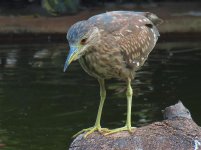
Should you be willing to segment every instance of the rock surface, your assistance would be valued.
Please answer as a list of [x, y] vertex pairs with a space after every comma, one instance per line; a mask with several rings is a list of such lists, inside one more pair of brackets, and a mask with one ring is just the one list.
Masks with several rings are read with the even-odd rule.
[[105, 136], [97, 132], [90, 135], [86, 138], [83, 138], [84, 133], [75, 138], [73, 142], [71, 143], [70, 150], [201, 150], [201, 128], [193, 121], [189, 112], [183, 105], [181, 102], [180, 102], [175, 105], [166, 108], [163, 113], [166, 120], [160, 122], [156, 122], [146, 126], [138, 128], [131, 134], [125, 131]]

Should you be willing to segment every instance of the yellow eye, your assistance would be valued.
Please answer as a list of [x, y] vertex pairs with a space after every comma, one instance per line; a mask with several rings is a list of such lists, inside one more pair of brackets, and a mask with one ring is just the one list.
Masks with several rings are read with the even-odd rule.
[[80, 43], [81, 45], [85, 45], [87, 40], [87, 38], [85, 38], [81, 40]]

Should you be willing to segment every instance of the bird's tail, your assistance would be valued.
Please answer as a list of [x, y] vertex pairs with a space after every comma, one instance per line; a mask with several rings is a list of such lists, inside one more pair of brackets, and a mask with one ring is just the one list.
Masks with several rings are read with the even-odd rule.
[[158, 25], [162, 24], [163, 22], [163, 20], [156, 15], [152, 13], [148, 12], [144, 12], [144, 16], [148, 18], [148, 19], [152, 21], [153, 24], [157, 26]]

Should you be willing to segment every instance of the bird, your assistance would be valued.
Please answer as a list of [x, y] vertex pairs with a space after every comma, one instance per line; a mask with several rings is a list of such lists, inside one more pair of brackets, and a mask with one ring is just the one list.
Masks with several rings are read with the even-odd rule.
[[[131, 112], [133, 92], [131, 82], [135, 77], [137, 69], [138, 71], [147, 59], [151, 51], [153, 50], [160, 35], [158, 30], [157, 25], [161, 24], [162, 20], [156, 15], [150, 12], [121, 11], [111, 11], [99, 14], [98, 14], [89, 18], [86, 20], [79, 21], [71, 26], [68, 31], [66, 37], [68, 41], [70, 49], [67, 56], [64, 66], [64, 73], [72, 62], [78, 60], [81, 66], [84, 70], [87, 73], [98, 80], [100, 87], [100, 102], [96, 119], [94, 126], [82, 130], [75, 135], [76, 136], [84, 132], [84, 137], [86, 137], [92, 133], [97, 131], [106, 135], [115, 133], [123, 131], [127, 131], [132, 133], [136, 128], [131, 126]], [[114, 129], [102, 128], [100, 123], [102, 111], [106, 96], [105, 80], [112, 79], [110, 78], [114, 78], [126, 82], [127, 86], [126, 92], [127, 102], [127, 114], [125, 126], [118, 128]]]

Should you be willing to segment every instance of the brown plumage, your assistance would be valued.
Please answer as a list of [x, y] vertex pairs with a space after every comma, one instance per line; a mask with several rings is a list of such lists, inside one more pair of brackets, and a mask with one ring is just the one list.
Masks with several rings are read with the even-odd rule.
[[128, 77], [132, 79], [134, 78], [135, 71], [139, 69], [143, 65], [149, 54], [154, 47], [159, 35], [158, 31], [153, 23], [147, 18], [143, 15], [137, 13], [131, 12], [116, 11], [114, 12], [109, 12], [92, 17], [85, 22], [90, 23], [90, 28], [94, 26], [98, 27], [100, 35], [100, 41], [95, 44], [89, 48], [85, 55], [80, 58], [80, 63], [83, 68], [91, 75], [97, 78], [116, 78], [120, 79], [127, 80]]
[[109, 132], [110, 133], [119, 132], [117, 131], [127, 130], [131, 131], [131, 109], [132, 95], [131, 80], [135, 77], [135, 73], [144, 63], [148, 57], [149, 53], [151, 52], [155, 45], [159, 37], [159, 33], [156, 27], [161, 21], [157, 16], [151, 13], [147, 12], [118, 11], [113, 11], [94, 16], [87, 20], [81, 21], [73, 25], [69, 30], [67, 36], [71, 49], [67, 58], [66, 63], [64, 69], [65, 71], [71, 61], [78, 59], [83, 69], [90, 75], [98, 79], [100, 84], [101, 102], [99, 107], [99, 111], [96, 122], [94, 127], [82, 131], [88, 131], [87, 135], [91, 133], [96, 130], [101, 131], [103, 130], [100, 126], [100, 119], [102, 108], [105, 98], [106, 91], [104, 85], [104, 79], [115, 78], [127, 81], [127, 96], [128, 104], [127, 119], [126, 126], [122, 128]]

